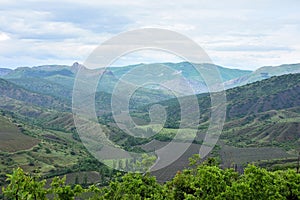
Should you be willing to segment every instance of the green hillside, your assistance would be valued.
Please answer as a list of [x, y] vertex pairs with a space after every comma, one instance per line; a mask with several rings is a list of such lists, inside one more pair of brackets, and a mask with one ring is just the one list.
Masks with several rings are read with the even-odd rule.
[[[300, 74], [288, 74], [290, 75], [285, 75], [268, 79], [232, 89], [226, 90], [227, 106], [227, 120], [235, 118], [240, 118], [244, 117], [249, 114], [255, 114], [273, 110], [287, 109], [300, 106], [300, 80]], [[167, 101], [160, 102], [160, 104], [167, 107], [168, 116], [172, 117], [168, 121], [174, 123], [179, 123], [180, 117], [180, 107], [178, 102], [176, 99], [166, 100]], [[210, 109], [210, 98], [209, 94], [202, 94], [197, 96], [201, 112], [203, 118], [207, 119], [209, 115]], [[153, 105], [151, 104], [147, 106], [140, 108], [140, 112], [135, 113], [136, 117], [144, 114], [142, 113], [145, 112]], [[183, 98], [189, 98], [188, 96]]]
[[[226, 90], [227, 102], [227, 118], [219, 141], [214, 150], [210, 156], [216, 156], [221, 162], [224, 167], [232, 166], [233, 163], [238, 164], [240, 167], [248, 163], [256, 162], [268, 167], [273, 168], [296, 167], [297, 161], [297, 155], [300, 145], [300, 74], [290, 74], [277, 77], [273, 77], [262, 81], [231, 89]], [[171, 177], [186, 164], [189, 157], [198, 152], [209, 124], [210, 110], [210, 96], [207, 94], [198, 95], [199, 109], [201, 110], [200, 123], [194, 143], [177, 162], [173, 163], [166, 168], [153, 173], [158, 177], [158, 181], [165, 181]], [[166, 108], [168, 117], [165, 128], [152, 138], [159, 141], [153, 142], [153, 141], [142, 146], [145, 150], [158, 149], [165, 145], [160, 143], [169, 142], [174, 136], [180, 122], [180, 106], [176, 99], [164, 101], [159, 103]], [[151, 104], [132, 112], [132, 116], [139, 119], [135, 121], [145, 121], [139, 124], [147, 124], [149, 121], [148, 111], [151, 106]], [[155, 130], [155, 126], [145, 126], [151, 129]], [[150, 143], [154, 147], [149, 149]]]
[[[0, 79], [0, 109], [5, 116], [1, 122], [3, 142], [1, 152], [0, 181], [3, 183], [5, 173], [11, 172], [14, 167], [21, 166], [27, 171], [49, 177], [59, 174], [67, 174], [74, 179], [73, 174], [82, 171], [86, 173], [104, 173], [104, 183], [116, 172], [106, 168], [88, 153], [81, 143], [76, 131], [71, 110], [71, 86], [74, 80], [74, 69], [57, 66], [45, 66], [31, 69], [40, 71], [33, 76], [24, 72], [27, 68], [22, 69], [19, 75], [5, 79]], [[227, 90], [227, 118], [220, 140], [213, 151], [209, 156], [215, 157], [223, 167], [230, 167], [234, 163], [242, 167], [247, 163], [253, 162], [271, 169], [278, 168], [295, 168], [297, 160], [296, 156], [300, 143], [299, 138], [300, 128], [300, 84], [300, 74], [289, 74], [260, 81]], [[135, 93], [130, 101], [131, 116], [140, 127], [133, 127], [134, 131], [144, 134], [155, 130], [155, 125], [146, 125], [149, 121], [148, 109], [157, 102], [166, 108], [168, 117], [164, 128], [158, 133], [146, 139], [130, 136], [116, 126], [111, 114], [111, 94], [100, 90], [96, 94], [96, 107], [99, 120], [110, 140], [125, 149], [130, 151], [145, 152], [160, 148], [173, 139], [180, 122], [180, 107], [177, 99], [169, 99], [175, 96], [159, 89], [147, 88], [141, 88]], [[200, 123], [197, 136], [191, 146], [180, 159], [161, 171], [154, 172], [160, 182], [166, 181], [173, 177], [175, 173], [188, 165], [188, 158], [198, 152], [208, 127], [210, 114], [210, 95], [205, 93], [197, 95], [201, 112]], [[106, 84], [114, 82], [116, 77], [126, 72], [114, 67], [107, 75]], [[224, 79], [229, 79], [247, 72], [223, 69], [221, 72]], [[169, 63], [169, 65], [179, 70], [187, 63], [175, 64]], [[194, 77], [194, 71], [188, 71], [184, 72], [190, 77]], [[184, 133], [188, 138], [192, 130], [186, 129]], [[11, 135], [15, 138], [22, 138], [22, 144], [18, 144], [19, 140], [11, 139]], [[65, 70], [72, 72], [67, 74]], [[111, 81], [108, 77], [114, 77]], [[191, 98], [187, 96], [182, 98]], [[9, 130], [16, 135], [11, 134]]]
[[0, 97], [6, 99], [12, 99], [21, 101], [25, 104], [27, 104], [39, 106], [47, 108], [56, 108], [62, 110], [67, 110], [71, 108], [66, 104], [68, 103], [62, 101], [57, 98], [47, 95], [41, 95], [41, 94], [29, 91], [6, 80], [2, 79], [0, 79]]

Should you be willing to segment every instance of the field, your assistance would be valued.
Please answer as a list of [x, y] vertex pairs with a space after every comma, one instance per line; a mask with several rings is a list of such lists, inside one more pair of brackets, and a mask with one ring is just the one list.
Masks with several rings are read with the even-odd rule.
[[37, 139], [24, 134], [21, 131], [22, 126], [18, 126], [6, 118], [1, 116], [0, 117], [0, 151], [7, 152], [14, 152], [31, 148], [39, 143], [39, 140]]
[[282, 149], [277, 147], [264, 147], [242, 148], [234, 147], [226, 145], [223, 145], [220, 151], [221, 160], [222, 160], [223, 167], [231, 167], [233, 163], [234, 164], [240, 165], [244, 165], [248, 163], [251, 163], [264, 161], [276, 159], [285, 159], [289, 158], [294, 157], [296, 157], [287, 153]]
[[[61, 177], [66, 176], [66, 184], [71, 184], [69, 185], [78, 184], [85, 185], [99, 182], [101, 179], [101, 175], [98, 173], [100, 172], [92, 171], [81, 171], [83, 172], [79, 172], [69, 173], [58, 177]], [[48, 178], [50, 179], [47, 179], [47, 183], [50, 184], [52, 180], [52, 178]]]
[[[278, 168], [291, 167], [291, 165], [295, 166], [296, 158], [294, 154], [290, 154], [286, 152], [283, 148], [275, 147], [248, 147], [240, 148], [232, 146], [225, 145], [223, 141], [219, 141], [215, 148], [209, 156], [214, 157], [218, 160], [223, 168], [233, 167], [233, 164], [235, 164], [242, 170], [248, 164], [253, 163], [273, 169]], [[156, 176], [159, 182], [163, 182], [167, 180], [171, 177], [178, 171], [184, 168], [188, 167], [189, 159], [193, 154], [198, 154], [201, 144], [197, 144], [193, 143], [190, 146], [177, 161], [173, 163], [163, 169], [151, 172]], [[167, 142], [155, 140], [148, 143], [140, 146], [145, 150], [148, 151], [155, 151], [165, 146], [169, 143]]]
[[[193, 156], [194, 154], [198, 154], [201, 145], [192, 143], [189, 147], [183, 154], [180, 158], [166, 167], [162, 169], [158, 170], [152, 172], [152, 174], [156, 176], [158, 182], [164, 182], [168, 180], [173, 177], [176, 173], [178, 171], [189, 166], [189, 158]], [[149, 143], [144, 145], [141, 145], [142, 148], [147, 151], [151, 151], [159, 149], [164, 146], [168, 144], [168, 142], [158, 141], [159, 140], [154, 140]]]
[[[104, 166], [92, 157], [86, 150], [80, 142], [73, 138], [73, 134], [70, 132], [64, 132], [40, 128], [38, 126], [22, 124], [21, 122], [14, 120], [14, 123], [1, 115], [0, 120], [0, 184], [1, 186], [6, 178], [6, 174], [11, 172], [13, 168], [21, 167], [23, 169], [27, 172], [49, 178], [58, 175], [68, 174], [67, 178], [68, 183], [74, 181], [72, 177], [72, 173], [78, 173], [78, 181], [82, 181], [82, 171], [87, 171], [87, 173], [83, 173], [87, 178], [87, 183], [90, 183], [96, 179], [100, 181], [99, 174], [90, 175], [89, 171], [96, 170], [101, 171]], [[106, 172], [106, 176], [110, 173]]]

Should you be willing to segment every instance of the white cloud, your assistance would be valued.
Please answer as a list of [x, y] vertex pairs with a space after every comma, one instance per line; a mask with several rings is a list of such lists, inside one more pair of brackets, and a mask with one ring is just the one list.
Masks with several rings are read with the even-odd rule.
[[1, 33], [0, 31], [0, 41], [10, 40], [9, 39], [11, 38], [5, 33]]
[[[300, 15], [298, 11], [300, 2], [296, 0], [279, 1], [275, 0], [246, 0], [242, 1], [236, 0], [215, 1], [207, 0], [191, 0], [183, 2], [179, 0], [167, 1], [149, 1], [145, 0], [135, 1], [127, 0], [121, 1], [117, 0], [105, 1], [63, 0], [44, 0], [40, 1], [34, 0], [17, 1], [13, 0], [8, 1], [2, 0], [0, 4], [1, 8], [0, 15], [0, 66], [33, 65], [46, 62], [64, 63], [76, 60], [82, 62], [96, 46], [110, 37], [120, 32], [145, 27], [152, 27], [165, 28], [182, 33], [199, 43], [207, 52], [213, 61], [217, 64], [239, 68], [254, 69], [264, 65], [278, 65], [284, 63], [294, 63], [299, 62], [300, 55]], [[122, 59], [122, 63], [143, 62], [143, 58], [147, 62], [160, 60], [171, 61], [173, 56], [148, 54], [143, 53]]]
[[175, 55], [168, 53], [164, 51], [158, 50], [142, 50], [140, 51], [135, 51], [129, 54], [122, 56], [111, 65], [114, 66], [123, 66], [129, 63], [155, 63], [174, 62], [179, 62], [186, 61], [181, 58]]

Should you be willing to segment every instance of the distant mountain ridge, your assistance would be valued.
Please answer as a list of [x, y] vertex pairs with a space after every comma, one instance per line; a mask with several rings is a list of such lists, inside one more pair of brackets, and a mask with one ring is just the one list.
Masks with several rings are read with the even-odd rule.
[[[143, 83], [148, 72], [155, 76], [163, 74], [160, 78], [165, 85], [175, 86], [181, 94], [183, 96], [191, 94], [186, 91], [186, 81], [198, 93], [203, 93], [207, 92], [207, 87], [203, 79], [190, 63], [186, 62], [179, 63], [165, 63], [143, 64], [132, 65], [123, 67], [109, 67], [105, 69], [98, 69], [102, 77], [96, 92], [97, 101], [101, 109], [101, 114], [109, 104], [109, 100], [114, 87], [121, 77], [126, 75], [128, 80], [133, 80], [137, 83]], [[73, 87], [77, 71], [86, 67], [76, 62], [72, 66], [62, 65], [48, 65], [33, 67], [21, 67], [14, 70], [0, 68], [0, 78], [2, 78], [2, 86], [9, 82], [32, 93], [39, 94], [44, 98], [45, 96], [53, 98], [66, 103], [70, 108], [72, 97]], [[226, 88], [230, 88], [265, 79], [270, 76], [291, 73], [296, 73], [300, 71], [300, 64], [287, 65], [283, 65], [275, 67], [263, 67], [253, 72], [245, 70], [230, 69], [211, 64], [194, 64], [203, 70], [210, 70], [211, 67], [216, 67], [219, 71]], [[132, 106], [139, 107], [141, 102], [145, 105], [148, 104], [174, 98], [174, 95], [162, 92], [160, 87], [140, 88], [133, 97]], [[127, 72], [140, 67], [140, 70], [132, 74]], [[105, 98], [106, 105], [99, 103]], [[28, 98], [33, 95], [24, 95], [24, 99]], [[9, 81], [4, 83], [4, 80]], [[184, 80], [181, 75], [185, 78]], [[157, 66], [162, 65], [162, 67]]]
[[[203, 93], [207, 92], [205, 81], [203, 79], [190, 63], [186, 62], [181, 62], [179, 63], [166, 63], [140, 64], [118, 67], [109, 67], [105, 69], [101, 69], [106, 77], [102, 83], [104, 87], [99, 87], [100, 91], [111, 93], [114, 85], [120, 78], [135, 68], [149, 68], [139, 77], [135, 76], [134, 78], [140, 82], [144, 81], [143, 75], [150, 73], [150, 65], [153, 70], [161, 70], [157, 65], [163, 65], [168, 67], [172, 70], [174, 70], [174, 74], [168, 74], [165, 78], [165, 82], [168, 84], [173, 84], [182, 85], [179, 81], [187, 81], [190, 86], [194, 89], [196, 93]], [[11, 81], [30, 90], [32, 89], [26, 83], [32, 78], [44, 80], [50, 84], [60, 84], [62, 88], [66, 87], [69, 93], [73, 86], [75, 77], [78, 70], [84, 66], [76, 61], [72, 66], [62, 65], [47, 65], [32, 67], [20, 67], [13, 70], [12, 69], [0, 68], [0, 77]], [[278, 76], [291, 73], [300, 73], [300, 64], [285, 64], [278, 66], [268, 66], [262, 67], [254, 71], [227, 68], [212, 64], [193, 64], [205, 70], [209, 70], [211, 66], [217, 68], [224, 83], [224, 87], [227, 89], [239, 86], [269, 78], [273, 76]], [[182, 76], [186, 80], [177, 79]], [[162, 71], [156, 73], [164, 74], [164, 72]], [[23, 84], [24, 79], [28, 79]], [[181, 95], [190, 95], [184, 93]], [[37, 92], [39, 90], [32, 90]], [[34, 81], [32, 83], [34, 86]]]
[[12, 69], [2, 68], [0, 68], [0, 77], [3, 76], [7, 75], [8, 74], [12, 71], [14, 71]]
[[234, 79], [225, 82], [224, 84], [226, 89], [244, 85], [258, 81], [269, 78], [273, 76], [279, 76], [287, 74], [291, 74], [300, 73], [300, 64], [282, 64], [284, 65], [274, 66], [268, 66], [262, 67], [244, 76]]
[[[207, 91], [206, 85], [203, 79], [190, 63], [186, 62], [182, 62], [180, 63], [164, 63], [142, 64], [133, 65], [121, 67], [109, 67], [105, 69], [99, 69], [103, 75], [100, 85], [99, 90], [105, 92], [112, 93], [113, 87], [119, 79], [125, 75], [129, 76], [133, 75], [130, 71], [135, 68], [140, 69], [140, 74], [136, 74], [136, 77], [131, 77], [138, 83], [143, 83], [145, 80], [144, 75], [151, 73], [157, 73], [158, 76], [162, 76], [163, 82], [173, 85], [174, 84], [181, 85], [180, 81], [187, 82], [194, 89], [196, 93], [201, 93]], [[0, 70], [0, 77], [10, 81], [29, 90], [37, 92], [42, 92], [40, 85], [35, 85], [36, 81], [40, 82], [44, 81], [49, 84], [53, 83], [54, 86], [60, 84], [61, 89], [53, 89], [56, 90], [69, 90], [68, 95], [73, 87], [76, 74], [79, 69], [84, 67], [84, 66], [76, 62], [72, 66], [60, 65], [47, 65], [28, 68], [30, 67], [20, 67], [13, 70], [9, 69], [4, 69]], [[209, 71], [211, 67], [215, 67], [219, 70], [222, 81], [227, 81], [241, 77], [242, 77], [252, 72], [251, 71], [245, 70], [230, 69], [211, 64], [195, 64], [203, 70]], [[184, 88], [180, 92], [184, 95], [189, 95]], [[31, 85], [26, 84], [31, 81]], [[166, 66], [164, 68], [158, 66]], [[165, 69], [169, 67], [169, 71]], [[170, 71], [174, 71], [171, 74]]]

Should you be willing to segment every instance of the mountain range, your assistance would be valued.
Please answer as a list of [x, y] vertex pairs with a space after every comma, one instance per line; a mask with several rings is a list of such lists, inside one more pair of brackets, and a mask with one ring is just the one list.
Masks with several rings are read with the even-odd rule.
[[[274, 76], [278, 76], [291, 73], [300, 73], [300, 64], [294, 64], [275, 66], [270, 66], [262, 67], [254, 71], [234, 69], [225, 68], [217, 65], [209, 64], [191, 64], [187, 62], [182, 62], [180, 63], [165, 63], [143, 64], [132, 65], [121, 67], [109, 67], [105, 69], [101, 69], [103, 74], [99, 85], [98, 90], [103, 92], [112, 93], [115, 85], [119, 80], [134, 79], [135, 83], [142, 83], [145, 81], [142, 75], [154, 73], [157, 76], [161, 76], [159, 82], [168, 85], [177, 84], [180, 88], [181, 82], [185, 81], [197, 93], [203, 93], [207, 92], [207, 87], [205, 82], [199, 73], [192, 65], [196, 66], [207, 72], [211, 70], [214, 67], [219, 71], [220, 77], [226, 89], [235, 87], [262, 80]], [[76, 62], [72, 66], [60, 65], [48, 65], [33, 67], [20, 67], [13, 70], [12, 69], [0, 68], [0, 77], [31, 91], [59, 97], [71, 98], [75, 75], [79, 68], [84, 66]], [[180, 90], [182, 96], [191, 94], [184, 90]], [[133, 69], [139, 69], [132, 72]]]

